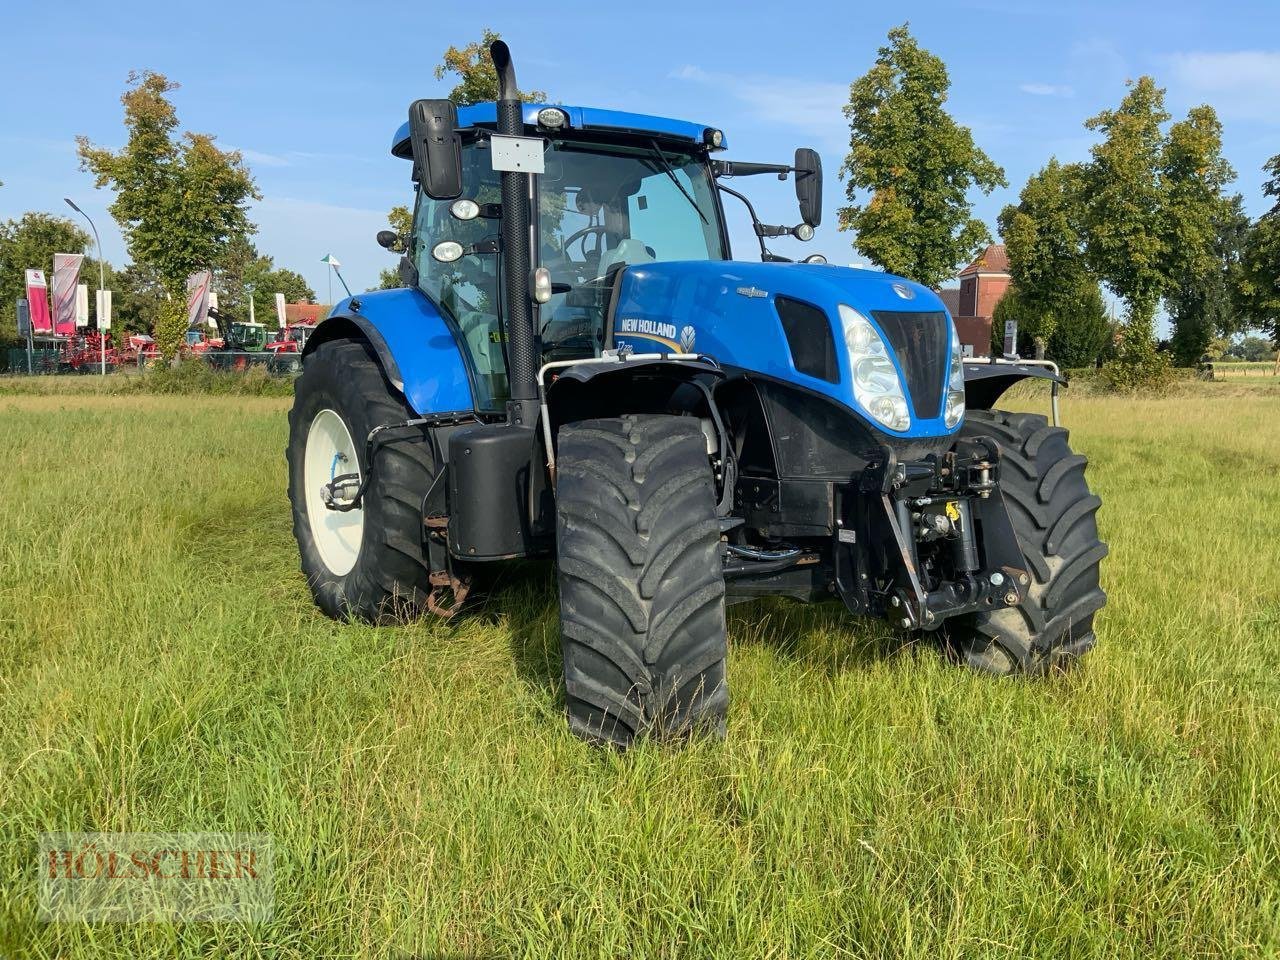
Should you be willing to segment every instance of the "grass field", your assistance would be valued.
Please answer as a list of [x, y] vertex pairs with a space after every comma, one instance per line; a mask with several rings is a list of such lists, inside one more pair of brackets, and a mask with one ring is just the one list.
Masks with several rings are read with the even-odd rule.
[[1214, 380], [1244, 378], [1268, 378], [1275, 380], [1277, 376], [1277, 365], [1273, 360], [1263, 362], [1218, 362], [1214, 364]]
[[[589, 750], [570, 736], [562, 719], [554, 590], [544, 569], [515, 570], [473, 615], [452, 626], [430, 622], [383, 630], [332, 623], [316, 614], [295, 566], [282, 461], [287, 399], [42, 393], [0, 396], [0, 444], [8, 464], [0, 530], [0, 957], [511, 957], [1267, 957], [1280, 952], [1280, 385], [1268, 383], [1186, 383], [1175, 396], [1154, 400], [1064, 396], [1063, 414], [1105, 505], [1099, 520], [1113, 551], [1103, 570], [1111, 602], [1100, 618], [1099, 646], [1077, 673], [1047, 682], [999, 682], [967, 674], [901, 633], [852, 622], [837, 609], [772, 602], [730, 608], [732, 709], [727, 742], [671, 751], [645, 745], [623, 756]], [[37, 835], [57, 829], [117, 831], [231, 830], [271, 833], [277, 858], [275, 919], [261, 926], [42, 924], [36, 917]]]

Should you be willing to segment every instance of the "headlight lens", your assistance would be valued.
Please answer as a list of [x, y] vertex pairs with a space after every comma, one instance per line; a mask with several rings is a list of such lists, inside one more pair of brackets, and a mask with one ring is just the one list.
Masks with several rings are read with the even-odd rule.
[[965, 413], [965, 396], [962, 349], [954, 322], [951, 323], [951, 355], [947, 399], [944, 418], [946, 428], [951, 429], [958, 425]]
[[859, 405], [884, 426], [895, 431], [907, 431], [911, 422], [906, 398], [900, 379], [881, 336], [872, 324], [854, 309], [842, 304], [838, 310], [853, 375], [854, 396]]

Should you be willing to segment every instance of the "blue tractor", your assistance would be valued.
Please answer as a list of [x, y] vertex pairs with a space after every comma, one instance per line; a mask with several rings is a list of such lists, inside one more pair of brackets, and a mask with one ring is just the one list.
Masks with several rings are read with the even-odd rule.
[[[727, 141], [719, 129], [684, 121], [583, 107], [521, 103], [508, 48], [499, 41], [490, 48], [499, 79], [499, 100], [458, 109], [447, 100], [418, 100], [394, 138], [392, 154], [411, 162], [416, 196], [412, 236], [378, 235], [387, 248], [408, 247], [399, 269], [405, 288], [357, 295], [339, 304], [307, 342], [290, 419], [290, 494], [303, 571], [319, 606], [332, 617], [384, 622], [425, 610], [449, 617], [495, 563], [545, 557], [557, 562], [567, 715], [573, 731], [589, 740], [626, 747], [636, 736], [676, 737], [723, 730], [727, 708], [725, 602], [769, 595], [843, 602], [849, 611], [937, 637], [961, 662], [992, 674], [1042, 674], [1067, 665], [1093, 646], [1102, 556], [1084, 461], [1045, 417], [993, 410], [1004, 389], [1024, 377], [1054, 375], [1038, 367], [964, 363], [954, 325], [938, 295], [909, 279], [772, 255], [765, 239], [785, 235], [809, 240], [820, 222], [822, 171], [815, 151], [799, 149], [790, 165], [720, 160]], [[765, 226], [727, 179], [762, 174], [794, 178], [802, 222], [796, 227]], [[725, 196], [746, 204], [760, 241], [760, 262], [732, 261], [722, 205]]]

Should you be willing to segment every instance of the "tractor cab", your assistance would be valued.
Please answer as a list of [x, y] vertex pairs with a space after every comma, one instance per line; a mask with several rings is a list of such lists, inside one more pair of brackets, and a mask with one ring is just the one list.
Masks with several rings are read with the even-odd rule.
[[[716, 178], [761, 173], [796, 175], [798, 191], [809, 201], [804, 207], [805, 222], [796, 227], [757, 226], [760, 237], [790, 234], [808, 240], [820, 218], [821, 166], [813, 150], [797, 151], [796, 165], [722, 164], [711, 157], [725, 145], [723, 132], [700, 124], [594, 108], [523, 105], [524, 126], [539, 133], [542, 143], [542, 172], [534, 178], [537, 202], [530, 204], [532, 259], [550, 275], [550, 297], [540, 305], [538, 324], [540, 362], [598, 357], [609, 338], [606, 321], [616, 279], [624, 267], [672, 261], [726, 261], [731, 252]], [[457, 327], [479, 388], [489, 402], [497, 403], [509, 395], [501, 303], [501, 172], [494, 166], [495, 103], [462, 107], [457, 120], [461, 189], [457, 197], [436, 198], [420, 183], [406, 257], [417, 285]], [[410, 129], [407, 123], [396, 132], [393, 154], [411, 157]], [[668, 349], [678, 350], [675, 338], [665, 338]], [[763, 247], [761, 255], [779, 261]]]
[[261, 351], [265, 346], [267, 338], [266, 329], [262, 323], [237, 321], [230, 324], [230, 341], [236, 344], [234, 348], [243, 351]]

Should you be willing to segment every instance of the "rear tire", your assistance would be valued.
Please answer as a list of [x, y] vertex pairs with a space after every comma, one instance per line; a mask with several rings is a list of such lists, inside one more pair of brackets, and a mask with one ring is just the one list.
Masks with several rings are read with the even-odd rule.
[[565, 427], [559, 432], [557, 490], [557, 543], [563, 661], [568, 719], [574, 733], [587, 740], [626, 748], [641, 734], [670, 740], [698, 732], [723, 735], [727, 705], [724, 593], [713, 482], [704, 435], [697, 419], [654, 415], [585, 421]]
[[404, 421], [414, 415], [400, 394], [389, 385], [371, 351], [361, 341], [337, 340], [322, 344], [306, 361], [296, 383], [287, 451], [294, 534], [299, 546], [302, 569], [317, 605], [335, 620], [353, 617], [373, 623], [395, 622], [417, 614], [431, 591], [421, 506], [435, 476], [434, 459], [426, 435], [411, 435], [377, 448], [374, 474], [358, 510], [343, 514], [330, 511], [317, 501], [317, 489], [326, 481], [307, 478], [308, 442], [311, 436], [313, 460], [324, 437], [338, 438], [319, 453], [327, 460], [338, 446], [348, 459], [334, 462], [332, 473], [356, 472], [368, 476], [364, 439], [375, 426]]
[[1066, 429], [1050, 426], [1044, 416], [993, 411], [968, 411], [961, 437], [987, 436], [997, 441], [1001, 452], [1001, 489], [1032, 579], [1026, 602], [1019, 607], [955, 618], [944, 628], [958, 658], [975, 670], [1000, 675], [1019, 674], [1040, 675], [1069, 666], [1095, 645], [1093, 618], [1107, 600], [1099, 584], [1099, 566], [1108, 551], [1097, 535], [1096, 512], [1102, 501], [1090, 492], [1085, 477], [1086, 458], [1071, 452]]

